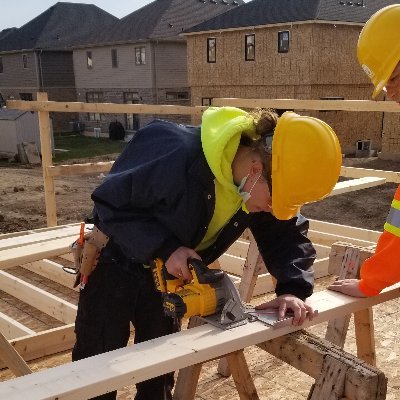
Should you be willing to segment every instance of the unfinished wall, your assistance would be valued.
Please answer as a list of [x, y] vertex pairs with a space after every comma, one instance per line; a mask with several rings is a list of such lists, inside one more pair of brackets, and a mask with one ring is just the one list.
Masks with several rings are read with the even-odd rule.
[[[326, 99], [334, 98], [371, 100], [372, 87], [368, 79], [358, 64], [356, 56], [357, 39], [362, 26], [358, 24], [307, 23], [248, 29], [202, 33], [187, 36], [188, 54], [188, 77], [192, 92], [192, 105], [201, 105], [215, 97], [260, 98]], [[314, 115], [332, 125], [339, 136], [344, 153], [355, 153], [357, 140], [371, 139], [373, 149], [382, 150], [382, 154], [400, 152], [399, 118], [392, 116], [383, 117], [383, 113], [349, 112], [330, 111], [314, 112], [305, 110], [302, 114]], [[255, 33], [255, 61], [245, 61], [245, 35]], [[278, 53], [278, 31], [290, 30], [290, 47], [288, 53]], [[216, 37], [216, 63], [207, 63], [207, 38]], [[383, 138], [382, 133], [383, 120], [385, 120]], [[383, 95], [377, 99], [383, 100]]]

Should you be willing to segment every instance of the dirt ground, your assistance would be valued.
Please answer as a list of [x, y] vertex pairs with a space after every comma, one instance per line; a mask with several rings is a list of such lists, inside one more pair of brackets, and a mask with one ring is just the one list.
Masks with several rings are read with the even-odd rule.
[[[46, 219], [42, 173], [40, 168], [11, 167], [0, 167], [0, 233], [27, 230], [46, 226]], [[310, 218], [381, 231], [397, 184], [386, 184], [381, 186], [360, 191], [331, 197], [315, 204], [305, 206], [302, 211], [304, 215]], [[269, 355], [252, 347], [244, 351], [261, 400], [280, 399], [305, 400], [313, 382], [311, 378]], [[378, 367], [384, 371], [389, 380], [387, 400], [400, 399], [400, 345], [398, 335], [400, 329], [399, 300], [394, 300], [374, 307]], [[58, 225], [82, 221], [90, 213], [91, 207], [90, 193], [104, 178], [103, 173], [95, 175], [57, 178], [55, 186], [57, 203]], [[203, 367], [196, 400], [230, 400], [239, 398], [231, 378], [221, 378], [216, 371], [217, 362], [212, 362]], [[368, 168], [400, 171], [400, 163], [394, 163], [372, 158], [358, 159], [346, 158], [343, 165]], [[70, 351], [63, 354], [28, 363], [35, 370], [52, 367], [70, 361]], [[45, 286], [48, 285], [55, 294], [77, 304], [76, 292], [67, 293], [43, 278], [39, 282]], [[351, 324], [345, 350], [355, 354], [354, 330]], [[4, 293], [0, 291], [0, 311], [5, 312], [2, 303], [11, 304], [16, 302]], [[309, 329], [313, 333], [324, 338], [326, 326], [322, 324]], [[318, 280], [316, 290], [323, 289], [333, 280], [332, 276]], [[132, 388], [125, 388], [119, 392], [119, 399], [132, 399]], [[8, 370], [0, 371], [0, 380], [11, 379], [12, 375]], [[44, 321], [42, 315], [34, 319], [35, 323], [51, 325], [51, 321]], [[92, 162], [105, 160], [97, 159], [75, 160], [75, 162]], [[257, 304], [271, 296], [255, 299]], [[30, 328], [40, 332], [40, 326]], [[33, 279], [26, 276], [27, 281]]]

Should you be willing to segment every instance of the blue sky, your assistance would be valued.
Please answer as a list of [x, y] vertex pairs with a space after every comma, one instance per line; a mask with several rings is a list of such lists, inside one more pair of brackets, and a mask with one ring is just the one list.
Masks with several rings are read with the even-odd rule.
[[[5, 0], [1, 0], [1, 3], [7, 3], [1, 6], [0, 17], [0, 31], [3, 29], [13, 27], [20, 27], [46, 10], [57, 2], [57, 0], [13, 0], [9, 1]], [[68, 2], [94, 4], [113, 15], [119, 18], [123, 17], [153, 1], [151, 0], [85, 0], [65, 0]]]

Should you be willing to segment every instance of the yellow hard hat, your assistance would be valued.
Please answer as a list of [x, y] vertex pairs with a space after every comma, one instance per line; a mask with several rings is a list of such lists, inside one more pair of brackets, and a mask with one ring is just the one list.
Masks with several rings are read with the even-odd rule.
[[339, 142], [335, 133], [329, 125], [319, 119], [307, 116], [301, 116], [293, 112], [286, 112], [280, 117], [275, 130], [272, 143], [272, 209], [275, 217], [282, 220], [286, 220], [295, 216], [303, 204], [323, 199], [331, 192], [338, 180], [341, 166], [341, 151]]
[[396, 4], [383, 8], [371, 16], [360, 33], [357, 50], [358, 59], [360, 64], [369, 77], [375, 88], [372, 97], [375, 97], [382, 91], [400, 60], [400, 4]]

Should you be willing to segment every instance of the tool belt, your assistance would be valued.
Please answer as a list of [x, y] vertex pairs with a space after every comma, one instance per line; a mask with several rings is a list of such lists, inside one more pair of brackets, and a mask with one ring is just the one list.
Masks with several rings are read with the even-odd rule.
[[77, 276], [74, 287], [75, 287], [79, 284], [80, 276], [84, 275], [87, 277], [93, 272], [97, 265], [101, 251], [107, 244], [110, 238], [95, 226], [94, 226], [92, 231], [84, 235], [84, 241], [83, 245], [79, 244], [77, 239], [71, 246], [71, 249], [74, 260], [74, 265]]

